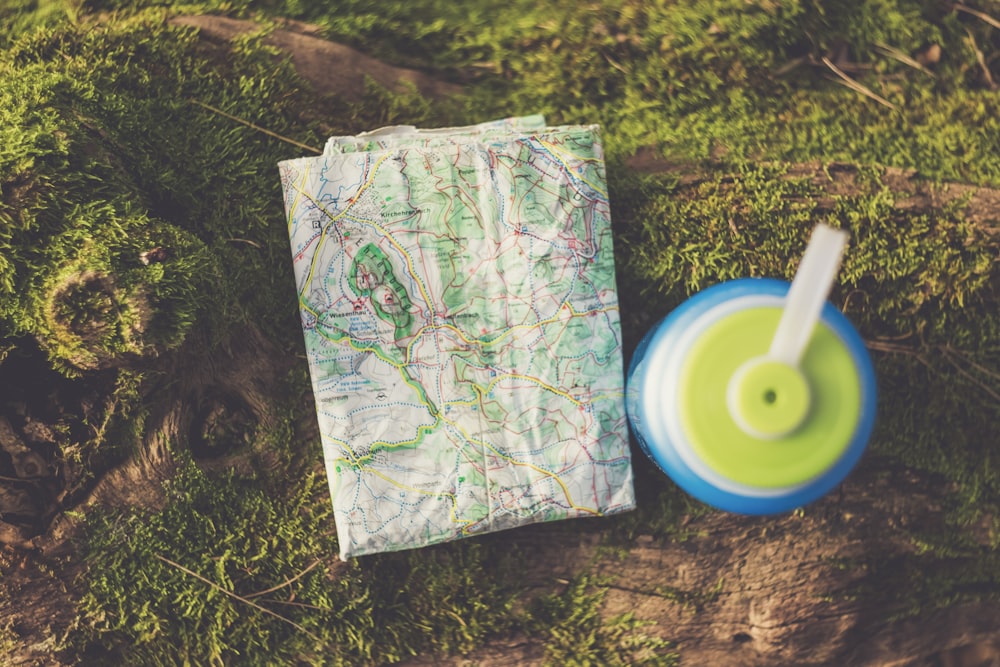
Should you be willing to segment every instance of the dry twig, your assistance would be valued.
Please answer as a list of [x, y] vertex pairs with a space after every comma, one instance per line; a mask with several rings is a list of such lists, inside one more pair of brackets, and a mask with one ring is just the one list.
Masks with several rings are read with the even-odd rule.
[[895, 111], [897, 110], [897, 106], [883, 98], [850, 77], [835, 65], [825, 55], [821, 61], [839, 78], [834, 80], [839, 82], [851, 89]]
[[230, 237], [225, 240], [232, 242], [244, 243], [252, 246], [259, 249], [262, 249], [262, 246], [258, 243], [254, 241], [246, 239]]
[[971, 30], [965, 29], [968, 36], [968, 42], [972, 49], [982, 72], [983, 78], [990, 89], [995, 89], [996, 85], [992, 77], [989, 67], [986, 62], [984, 54], [979, 48], [976, 42], [973, 34]]
[[318, 636], [294, 621], [271, 610], [261, 606], [246, 598], [223, 588], [214, 582], [183, 566], [159, 554], [153, 554], [156, 558], [169, 565], [193, 577], [228, 596], [246, 604], [262, 612], [280, 620], [294, 627], [316, 641], [321, 643], [322, 641]]
[[[968, 363], [972, 363], [968, 359], [954, 351], [951, 347], [941, 346], [938, 348], [943, 352], [945, 357], [951, 366], [957, 370], [961, 375], [977, 386], [999, 403], [1000, 403], [1000, 394], [995, 391], [988, 385], [960, 365], [956, 359], [956, 357]], [[988, 370], [987, 374], [992, 374]]]
[[208, 104], [194, 98], [189, 98], [190, 102], [233, 121], [237, 122], [267, 135], [309, 151], [319, 154], [322, 154], [321, 150], [289, 138], [228, 113]]
[[[942, 354], [947, 363], [961, 375], [999, 403], [1000, 403], [1000, 394], [984, 381], [962, 366], [959, 362], [963, 362], [975, 370], [989, 378], [1000, 380], [1000, 373], [985, 367], [948, 345], [938, 345], [934, 349]], [[885, 353], [905, 354], [914, 358], [929, 368], [932, 366], [917, 348], [879, 340], [866, 340], [865, 344], [868, 349]]]
[[971, 8], [960, 3], [955, 3], [954, 8], [958, 11], [966, 13], [980, 19], [995, 28], [1000, 29], [1000, 21], [980, 11]]
[[953, 355], [959, 358], [976, 370], [988, 377], [998, 380], [1000, 380], [1000, 372], [994, 371], [974, 361], [960, 351], [946, 345], [941, 347], [942, 351]]
[[278, 590], [294, 582], [318, 566], [322, 561], [317, 558], [314, 562], [296, 575], [277, 585], [262, 591], [245, 596], [248, 599], [258, 597]]
[[907, 354], [914, 356], [921, 356], [915, 348], [911, 346], [894, 343], [883, 340], [864, 340], [865, 345], [868, 349], [881, 352]]
[[277, 600], [272, 600], [273, 603], [297, 607], [325, 612], [333, 612], [331, 608], [293, 601]]
[[935, 79], [936, 75], [919, 62], [896, 48], [880, 43], [875, 46], [882, 54], [892, 58], [906, 65], [922, 72]]

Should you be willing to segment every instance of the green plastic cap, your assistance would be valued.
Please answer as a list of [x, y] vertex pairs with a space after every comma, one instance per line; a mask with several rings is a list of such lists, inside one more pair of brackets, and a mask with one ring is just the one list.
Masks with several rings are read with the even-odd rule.
[[762, 439], [772, 439], [788, 435], [803, 423], [809, 412], [811, 400], [811, 393], [808, 381], [798, 369], [784, 362], [764, 357], [752, 360], [739, 368], [729, 382], [727, 398], [730, 414], [738, 426], [747, 434]]
[[861, 415], [861, 382], [848, 347], [822, 321], [816, 326], [797, 368], [769, 357], [769, 348], [783, 310], [778, 307], [753, 307], [725, 315], [702, 331], [688, 350], [679, 370], [676, 399], [681, 428], [694, 456], [715, 473], [738, 484], [761, 488], [783, 488], [811, 481], [834, 466], [849, 445]]

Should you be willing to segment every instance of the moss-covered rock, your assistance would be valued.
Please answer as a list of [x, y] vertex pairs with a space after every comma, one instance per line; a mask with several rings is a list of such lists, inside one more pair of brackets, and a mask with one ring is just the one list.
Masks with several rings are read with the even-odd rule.
[[[0, 318], [12, 333], [37, 334], [54, 359], [81, 370], [108, 367], [178, 346], [199, 316], [222, 336], [244, 297], [259, 306], [287, 301], [284, 285], [247, 279], [273, 270], [271, 248], [280, 241], [282, 229], [272, 221], [279, 199], [273, 173], [257, 166], [276, 162], [283, 154], [277, 143], [190, 102], [191, 97], [211, 106], [229, 107], [254, 120], [266, 113], [269, 125], [283, 131], [291, 122], [287, 99], [300, 81], [261, 47], [249, 44], [222, 60], [197, 44], [193, 31], [167, 25], [161, 13], [127, 20], [37, 32], [8, 49], [0, 60], [8, 85], [0, 91], [0, 112], [2, 116], [0, 228]], [[248, 285], [274, 284], [269, 292]], [[267, 253], [247, 251], [267, 246]]]
[[[95, 231], [78, 240], [56, 239], [57, 244], [78, 248], [77, 254], [42, 270], [49, 275], [34, 294], [29, 313], [34, 331], [56, 365], [80, 371], [95, 370], [133, 363], [177, 347], [198, 318], [201, 298], [219, 275], [204, 244], [196, 237], [173, 226], [143, 217], [134, 217], [127, 224], [97, 223]], [[101, 236], [101, 231], [116, 227], [121, 229], [121, 237], [113, 241]], [[80, 236], [76, 228], [65, 236]]]

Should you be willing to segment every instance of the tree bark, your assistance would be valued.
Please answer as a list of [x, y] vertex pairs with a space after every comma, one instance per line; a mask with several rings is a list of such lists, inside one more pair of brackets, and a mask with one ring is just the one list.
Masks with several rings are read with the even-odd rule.
[[[280, 28], [267, 35], [266, 42], [290, 55], [295, 70], [320, 93], [331, 94], [353, 101], [361, 100], [364, 96], [367, 78], [393, 92], [405, 93], [413, 87], [424, 96], [434, 98], [457, 94], [462, 90], [459, 86], [437, 79], [417, 70], [392, 66], [348, 46], [325, 40], [318, 36], [321, 31], [318, 27], [292, 20], [284, 20]], [[207, 15], [177, 17], [171, 21], [175, 24], [197, 28], [204, 38], [228, 42], [241, 35], [259, 30], [260, 26], [250, 21]]]

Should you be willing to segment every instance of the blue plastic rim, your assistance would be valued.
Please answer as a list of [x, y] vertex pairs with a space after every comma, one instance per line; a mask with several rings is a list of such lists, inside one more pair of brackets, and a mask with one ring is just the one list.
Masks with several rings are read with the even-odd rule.
[[848, 319], [829, 302], [824, 305], [821, 320], [840, 340], [849, 353], [859, 378], [861, 394], [860, 414], [851, 441], [835, 464], [817, 477], [803, 484], [779, 490], [741, 488], [737, 485], [721, 485], [692, 469], [678, 452], [678, 447], [663, 424], [663, 417], [654, 399], [678, 379], [665, 376], [664, 365], [652, 362], [651, 357], [661, 360], [685, 344], [685, 336], [696, 322], [702, 323], [709, 312], [725, 308], [727, 302], [761, 299], [782, 300], [787, 293], [791, 283], [771, 278], [744, 278], [715, 285], [692, 296], [650, 330], [637, 347], [628, 370], [626, 405], [631, 428], [642, 449], [656, 465], [686, 492], [704, 502], [726, 511], [751, 515], [764, 515], [788, 512], [816, 500], [831, 491], [844, 480], [863, 455], [874, 427], [877, 399], [875, 374], [870, 357], [860, 336]]

